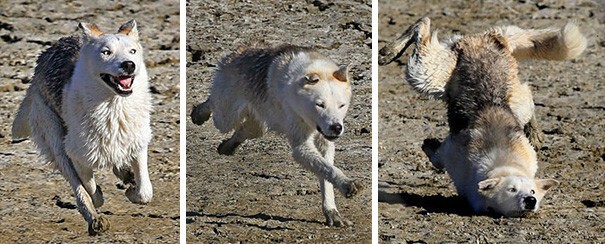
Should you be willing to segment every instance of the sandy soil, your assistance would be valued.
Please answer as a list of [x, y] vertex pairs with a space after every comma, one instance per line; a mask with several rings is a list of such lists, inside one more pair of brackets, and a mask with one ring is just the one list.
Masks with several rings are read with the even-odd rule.
[[187, 111], [207, 98], [210, 84], [218, 60], [250, 39], [259, 38], [273, 44], [289, 43], [306, 46], [314, 46], [340, 64], [351, 63], [354, 91], [353, 102], [345, 122], [347, 130], [344, 136], [337, 141], [336, 164], [350, 177], [360, 179], [366, 187], [359, 195], [349, 200], [337, 194], [337, 205], [341, 213], [355, 223], [354, 227], [344, 228], [328, 227], [324, 225], [318, 181], [314, 175], [293, 161], [285, 138], [273, 134], [245, 143], [234, 156], [221, 156], [215, 151], [218, 144], [229, 135], [220, 135], [210, 122], [198, 127], [187, 118], [187, 241], [235, 242], [241, 241], [256, 242], [355, 242], [369, 242], [371, 238], [371, 105], [371, 6], [370, 1], [335, 1], [331, 3], [319, 1], [223, 1], [187, 1]]
[[603, 140], [605, 129], [604, 57], [605, 33], [602, 7], [591, 1], [483, 1], [379, 1], [379, 33], [380, 47], [401, 34], [415, 20], [425, 15], [431, 17], [433, 29], [439, 29], [442, 37], [455, 33], [467, 34], [479, 32], [495, 25], [516, 25], [527, 28], [539, 28], [562, 25], [569, 19], [575, 19], [589, 40], [587, 50], [578, 60], [562, 62], [530, 61], [520, 63], [520, 77], [530, 82], [533, 89], [537, 116], [546, 135], [545, 143], [539, 151], [539, 177], [551, 177], [562, 182], [544, 199], [540, 213], [529, 218], [507, 219], [472, 215], [465, 201], [458, 198], [448, 176], [433, 170], [421, 149], [424, 138], [444, 138], [448, 133], [444, 105], [440, 102], [430, 100], [414, 92], [404, 80], [403, 71], [409, 53], [397, 62], [379, 68], [379, 213], [379, 239], [385, 243], [403, 243], [469, 242], [478, 243], [503, 242], [585, 243], [605, 241], [605, 199], [603, 186], [605, 182], [605, 145]]
[[[0, 243], [34, 243], [49, 242], [53, 243], [98, 242], [152, 243], [163, 242], [173, 243], [178, 242], [178, 229], [179, 155], [178, 150], [179, 102], [179, 54], [179, 14], [178, 1], [136, 1], [125, 4], [114, 2], [70, 1], [44, 2], [18, 1], [0, 1], [0, 64], [1, 68], [0, 85], [0, 200]], [[78, 21], [94, 22], [107, 32], [116, 32], [119, 26], [132, 18], [137, 20], [142, 43], [146, 51], [146, 60], [150, 76], [154, 102], [154, 110], [152, 117], [153, 140], [149, 148], [151, 180], [154, 186], [154, 200], [146, 206], [131, 204], [116, 185], [118, 181], [108, 169], [97, 174], [97, 181], [103, 188], [106, 204], [99, 210], [111, 221], [112, 229], [107, 233], [97, 237], [88, 237], [86, 223], [75, 208], [75, 203], [69, 186], [59, 173], [51, 171], [42, 162], [30, 141], [11, 145], [10, 127], [18, 105], [21, 101], [32, 75], [36, 57], [52, 43], [61, 37], [77, 33]]]

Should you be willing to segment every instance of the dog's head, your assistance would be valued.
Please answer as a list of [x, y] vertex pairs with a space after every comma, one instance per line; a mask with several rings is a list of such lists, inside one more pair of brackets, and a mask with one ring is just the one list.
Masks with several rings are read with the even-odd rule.
[[125, 96], [132, 94], [133, 86], [137, 76], [144, 68], [143, 51], [139, 41], [137, 26], [135, 21], [131, 20], [121, 26], [116, 34], [104, 34], [96, 25], [87, 23], [80, 23], [79, 26], [83, 34], [83, 43], [80, 55], [88, 71], [97, 76], [99, 81], [104, 83], [110, 89], [118, 95]]
[[478, 188], [479, 192], [486, 200], [487, 209], [492, 209], [497, 213], [509, 217], [519, 217], [531, 212], [536, 212], [539, 208], [540, 202], [548, 190], [558, 185], [558, 181], [551, 179], [537, 179], [521, 176], [504, 176], [506, 177], [489, 178], [478, 183]]
[[290, 104], [309, 126], [316, 129], [325, 138], [329, 140], [335, 140], [343, 134], [344, 130], [344, 125], [343, 121], [349, 106], [352, 93], [349, 77], [349, 66], [337, 66], [334, 62], [327, 58], [321, 56], [317, 57], [309, 57], [307, 54], [306, 62], [290, 64], [301, 68], [294, 74], [293, 89], [292, 93], [293, 100]]

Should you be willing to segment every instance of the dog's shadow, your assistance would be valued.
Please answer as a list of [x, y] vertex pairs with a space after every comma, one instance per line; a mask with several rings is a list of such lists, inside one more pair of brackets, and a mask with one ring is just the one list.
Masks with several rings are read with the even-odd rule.
[[[474, 214], [474, 212], [465, 199], [458, 196], [429, 195], [421, 195], [407, 192], [391, 193], [379, 188], [378, 195], [378, 201], [391, 204], [402, 204], [406, 206], [413, 206], [425, 209], [419, 213], [443, 213], [456, 214], [462, 216], [470, 216]], [[434, 153], [441, 146], [441, 140], [434, 138], [426, 138], [423, 142], [422, 149], [428, 158], [431, 158]]]
[[[319, 221], [303, 219], [291, 218], [260, 213], [248, 215], [233, 213], [215, 214], [198, 212], [188, 211], [186, 213], [187, 218], [185, 223], [190, 224], [196, 221], [189, 217], [207, 217], [216, 218], [220, 219], [230, 217], [235, 217], [251, 219], [257, 219], [265, 221], [270, 220], [275, 220], [283, 223], [292, 222], [297, 222], [323, 225], [324, 223]], [[267, 230], [277, 230], [292, 229], [287, 227], [273, 227], [261, 226], [254, 224], [246, 223], [247, 226], [259, 228]], [[228, 222], [218, 222], [206, 222], [209, 223], [218, 224], [219, 226]]]
[[454, 214], [462, 216], [470, 216], [474, 214], [474, 212], [463, 198], [456, 196], [428, 195], [421, 195], [413, 193], [404, 192], [394, 193], [389, 193], [382, 189], [379, 189], [378, 194], [378, 201], [391, 204], [402, 204], [406, 206], [412, 206], [421, 208], [425, 210], [418, 212], [423, 214], [430, 213], [439, 213]]

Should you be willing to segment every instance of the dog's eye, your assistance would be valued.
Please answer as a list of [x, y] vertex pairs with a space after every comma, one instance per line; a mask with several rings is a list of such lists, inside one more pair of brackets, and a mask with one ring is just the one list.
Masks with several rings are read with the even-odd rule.
[[324, 103], [320, 102], [319, 102], [315, 104], [317, 105], [316, 106], [323, 109], [324, 107], [325, 109], [325, 107]]
[[530, 194], [533, 195], [535, 194], [535, 191], [534, 190], [530, 190]]
[[513, 187], [511, 188], [509, 188], [508, 191], [512, 193], [518, 192], [517, 191], [517, 189]]
[[346, 104], [342, 104], [338, 107], [341, 108], [345, 107]]
[[316, 74], [311, 74], [313, 75], [309, 75], [305, 76], [306, 82], [306, 84], [314, 84], [318, 83], [320, 79], [318, 75]]
[[107, 50], [103, 50], [100, 52], [104, 55], [110, 55], [113, 53], [111, 51], [106, 49]]
[[136, 49], [131, 49], [130, 52], [130, 54], [135, 54], [136, 53]]

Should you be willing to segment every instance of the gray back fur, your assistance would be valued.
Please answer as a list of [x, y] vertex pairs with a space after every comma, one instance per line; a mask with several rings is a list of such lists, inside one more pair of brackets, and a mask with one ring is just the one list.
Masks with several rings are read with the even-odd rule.
[[79, 36], [71, 36], [59, 39], [56, 43], [46, 50], [38, 57], [32, 81], [32, 89], [38, 89], [45, 102], [57, 113], [61, 115], [62, 97], [62, 92], [64, 87], [70, 82], [80, 50], [81, 42]]
[[297, 53], [304, 52], [313, 52], [312, 48], [303, 47], [286, 44], [275, 47], [270, 47], [265, 43], [261, 42], [257, 42], [241, 48], [222, 59], [218, 67], [219, 71], [225, 70], [230, 71], [237, 70], [240, 77], [245, 77], [244, 81], [250, 81], [245, 83], [246, 88], [254, 93], [256, 99], [267, 99], [266, 94], [268, 90], [268, 72], [273, 62], [277, 60], [281, 63], [285, 63], [293, 58]]
[[456, 67], [453, 72], [450, 81], [446, 87], [446, 99], [448, 107], [448, 120], [451, 133], [457, 133], [466, 128], [472, 128], [483, 110], [490, 107], [498, 107], [507, 110], [513, 116], [511, 109], [507, 102], [511, 75], [516, 76], [517, 70], [516, 65], [511, 65], [512, 56], [503, 44], [496, 38], [490, 36], [484, 39], [477, 37], [467, 37], [455, 44], [454, 51], [458, 53], [458, 57]]

